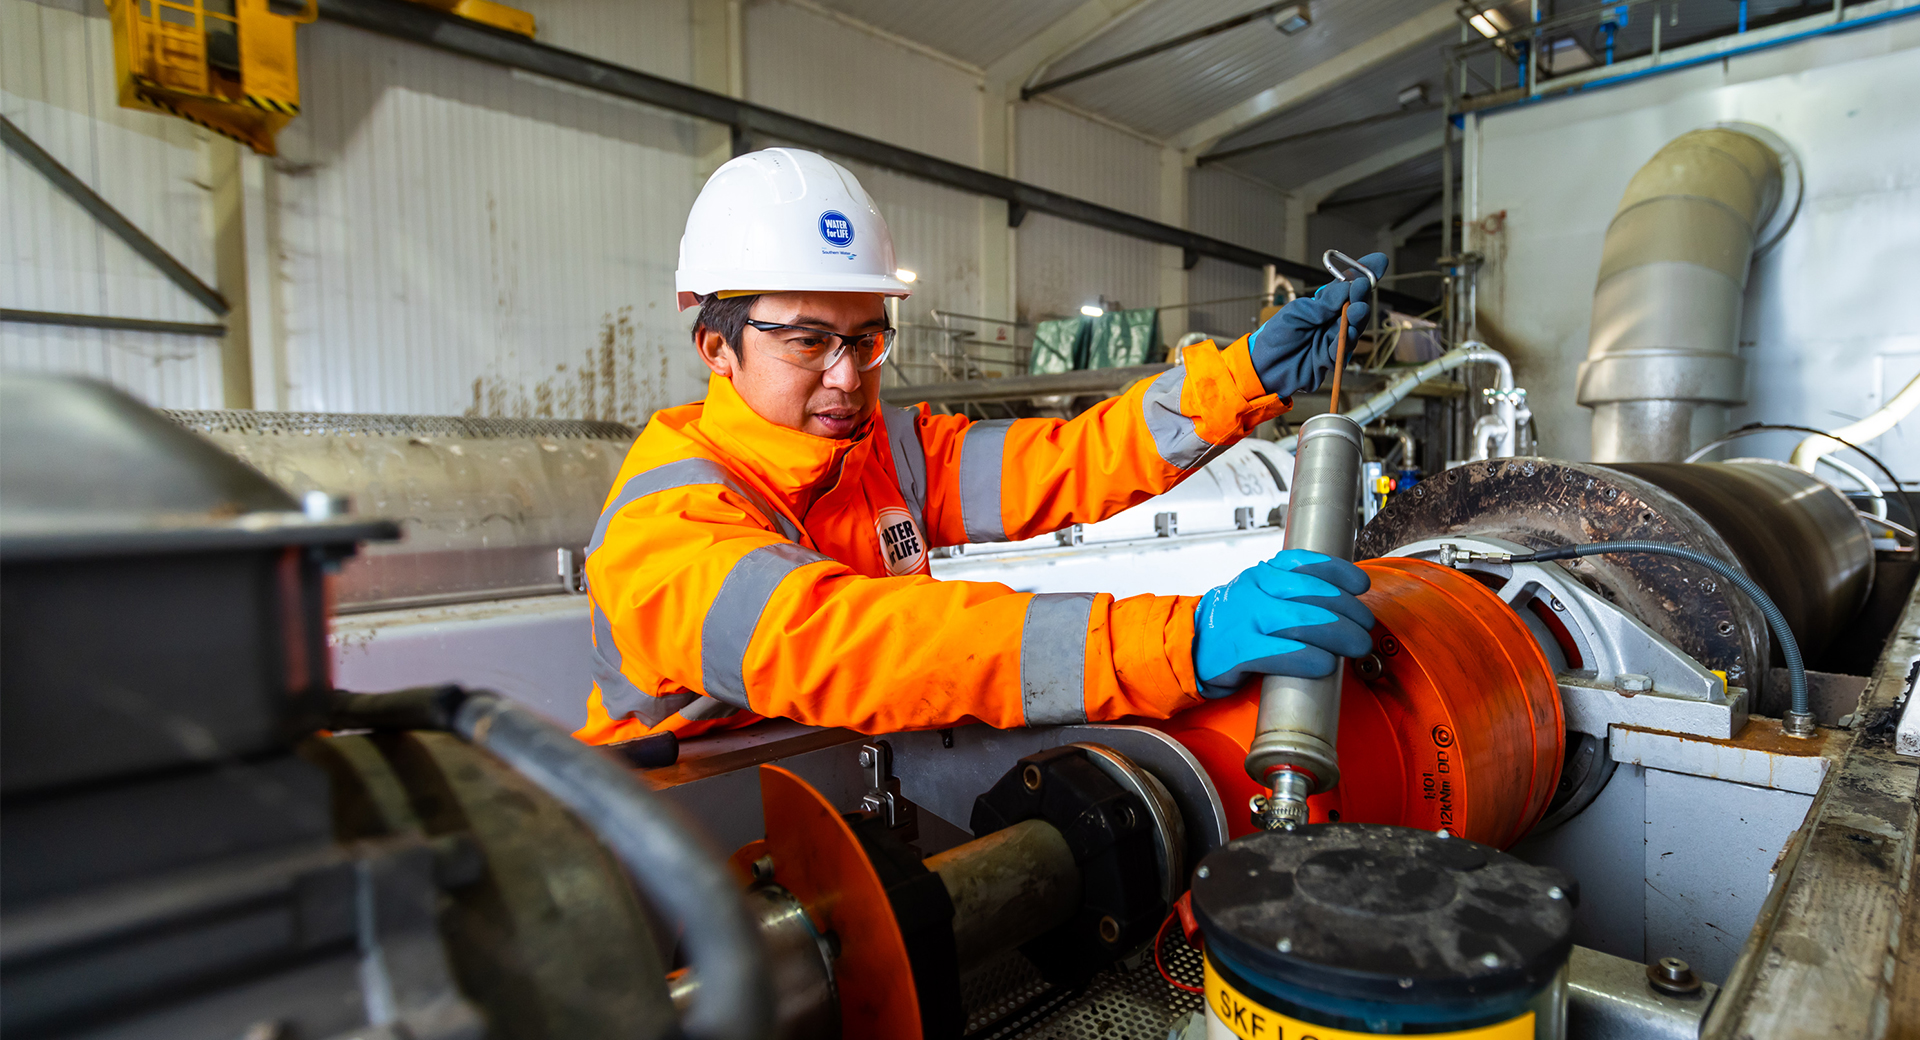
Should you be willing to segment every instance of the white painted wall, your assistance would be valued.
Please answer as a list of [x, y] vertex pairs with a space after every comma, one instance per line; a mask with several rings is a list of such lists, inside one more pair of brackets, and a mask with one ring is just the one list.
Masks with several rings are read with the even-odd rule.
[[[706, 376], [685, 342], [689, 317], [673, 311], [672, 275], [684, 215], [714, 159], [714, 126], [326, 22], [298, 30], [304, 112], [280, 135], [280, 157], [252, 161], [259, 217], [247, 230], [257, 243], [253, 358], [258, 405], [317, 411], [579, 416], [641, 421], [655, 408], [700, 397]], [[0, 107], [210, 283], [217, 283], [214, 192], [232, 164], [208, 133], [182, 121], [116, 106], [108, 19], [92, 0], [0, 0]], [[983, 70], [805, 3], [768, 0], [739, 9], [740, 89], [752, 100], [974, 166], [983, 163]], [[1159, 144], [1050, 103], [1018, 106], [1013, 175], [1157, 220], [1182, 221], [1244, 244], [1278, 249], [1284, 219], [1275, 192], [1219, 171], [1183, 171]], [[11, 157], [5, 161], [0, 290], [5, 307], [199, 322], [214, 319]], [[1259, 273], [1211, 261], [1183, 275], [1174, 250], [1036, 214], [1011, 238], [1019, 317], [1068, 315], [1101, 294], [1132, 307], [1178, 302], [1197, 285], [1207, 298], [1257, 293]], [[924, 357], [941, 341], [930, 312], [984, 313], [983, 270], [1006, 271], [1005, 204], [852, 164], [892, 225], [901, 263], [921, 276], [902, 312], [902, 358]], [[222, 406], [221, 341], [0, 324], [0, 365], [91, 372], [165, 407]], [[676, 79], [716, 83], [694, 15], [726, 9], [712, 0], [536, 0], [540, 40]], [[1252, 316], [1232, 309], [1205, 315], [1211, 331], [1237, 334]], [[848, 72], [794, 55], [858, 54]]]
[[[0, 112], [206, 282], [216, 281], [200, 130], [185, 121], [117, 107], [106, 8], [75, 0], [57, 3], [0, 0]], [[31, 168], [6, 151], [0, 159], [0, 305], [5, 308], [195, 323], [219, 321]], [[152, 401], [178, 407], [217, 407], [221, 394], [220, 339], [0, 322], [0, 367], [72, 372], [111, 380]]]
[[[1216, 165], [1189, 170], [1189, 228], [1247, 247], [1284, 255], [1286, 232], [1286, 196], [1276, 189]], [[1198, 302], [1257, 296], [1265, 289], [1262, 271], [1202, 257], [1188, 276], [1188, 300]], [[1189, 328], [1232, 340], [1253, 330], [1261, 304], [1256, 300], [1244, 300], [1195, 308], [1189, 311]]]
[[[1490, 258], [1479, 287], [1482, 330], [1488, 340], [1514, 353], [1517, 381], [1528, 387], [1545, 454], [1589, 457], [1589, 412], [1574, 403], [1575, 370], [1585, 355], [1592, 298], [1604, 233], [1631, 175], [1665, 143], [1684, 132], [1724, 121], [1746, 121], [1771, 128], [1795, 147], [1804, 168], [1805, 192], [1797, 218], [1777, 247], [1755, 261], [1747, 292], [1740, 351], [1749, 364], [1749, 404], [1732, 412], [1730, 426], [1763, 420], [1833, 428], [1875, 409], [1920, 369], [1920, 336], [1907, 290], [1920, 276], [1920, 109], [1920, 19], [1911, 19], [1811, 40], [1558, 100], [1495, 112], [1468, 124], [1469, 218], [1480, 223], [1471, 245]], [[1906, 479], [1920, 477], [1920, 415], [1868, 446]], [[1744, 453], [1785, 455], [1791, 435], [1749, 441]]]

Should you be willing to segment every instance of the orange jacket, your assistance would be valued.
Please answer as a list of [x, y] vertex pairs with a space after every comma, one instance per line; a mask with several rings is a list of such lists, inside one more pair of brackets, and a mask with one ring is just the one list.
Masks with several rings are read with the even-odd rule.
[[1075, 418], [985, 421], [880, 405], [878, 420], [851, 440], [825, 439], [771, 423], [754, 413], [725, 378], [713, 377], [706, 401], [657, 412], [625, 459], [587, 552], [595, 680], [581, 739], [602, 744], [669, 729], [684, 735], [769, 715], [874, 733], [982, 722], [1001, 727], [1168, 715], [1198, 700], [1191, 659], [1193, 597], [1018, 593], [1002, 584], [936, 581], [927, 567], [929, 547], [1023, 538], [1104, 518], [1161, 492], [1289, 405], [1262, 388], [1243, 339], [1223, 350], [1208, 342], [1185, 348], [1184, 363]]

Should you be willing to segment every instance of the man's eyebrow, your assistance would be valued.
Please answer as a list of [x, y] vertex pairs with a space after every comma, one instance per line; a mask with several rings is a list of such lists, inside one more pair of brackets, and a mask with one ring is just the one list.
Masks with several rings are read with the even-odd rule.
[[[832, 327], [830, 320], [824, 317], [803, 314], [781, 324], [815, 326], [830, 331]], [[872, 328], [880, 328], [885, 326], [885, 317], [875, 317], [855, 327], [855, 331]]]

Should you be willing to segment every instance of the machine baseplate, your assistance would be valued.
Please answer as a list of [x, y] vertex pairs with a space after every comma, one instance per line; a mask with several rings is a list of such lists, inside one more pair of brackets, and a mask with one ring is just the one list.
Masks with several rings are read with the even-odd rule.
[[[1103, 970], [1084, 987], [1057, 987], [1046, 982], [1032, 963], [1017, 951], [1009, 951], [970, 972], [962, 981], [962, 999], [969, 1015], [965, 1040], [1013, 1040], [1043, 1037], [1052, 1040], [1166, 1040], [1170, 1026], [1185, 1015], [1202, 1009], [1202, 995], [1180, 990], [1164, 982], [1148, 953], [1132, 966], [1126, 961]], [[1202, 955], [1170, 929], [1162, 949], [1162, 962], [1173, 977], [1192, 986], [1202, 985]]]

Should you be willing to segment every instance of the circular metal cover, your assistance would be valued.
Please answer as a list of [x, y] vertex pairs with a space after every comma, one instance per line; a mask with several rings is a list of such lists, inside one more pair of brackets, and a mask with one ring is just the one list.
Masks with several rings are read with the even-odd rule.
[[[1434, 476], [1397, 495], [1360, 533], [1355, 556], [1360, 559], [1382, 556], [1405, 544], [1453, 535], [1476, 535], [1502, 539], [1533, 548], [1630, 539], [1662, 541], [1703, 552], [1744, 569], [1744, 563], [1708, 520], [1678, 497], [1648, 481], [1611, 467], [1558, 460], [1519, 458], [1473, 462]], [[1756, 688], [1771, 648], [1764, 617], [1749, 600], [1698, 566], [1680, 560], [1645, 554], [1612, 554], [1563, 563], [1569, 574], [1711, 669], [1726, 672], [1729, 685]]]
[[1487, 998], [1535, 991], [1549, 983], [1570, 954], [1573, 903], [1565, 876], [1474, 842], [1409, 828], [1343, 823], [1253, 834], [1237, 839], [1206, 857], [1192, 887], [1192, 903], [1210, 949], [1281, 984], [1348, 999], [1415, 1005]]

